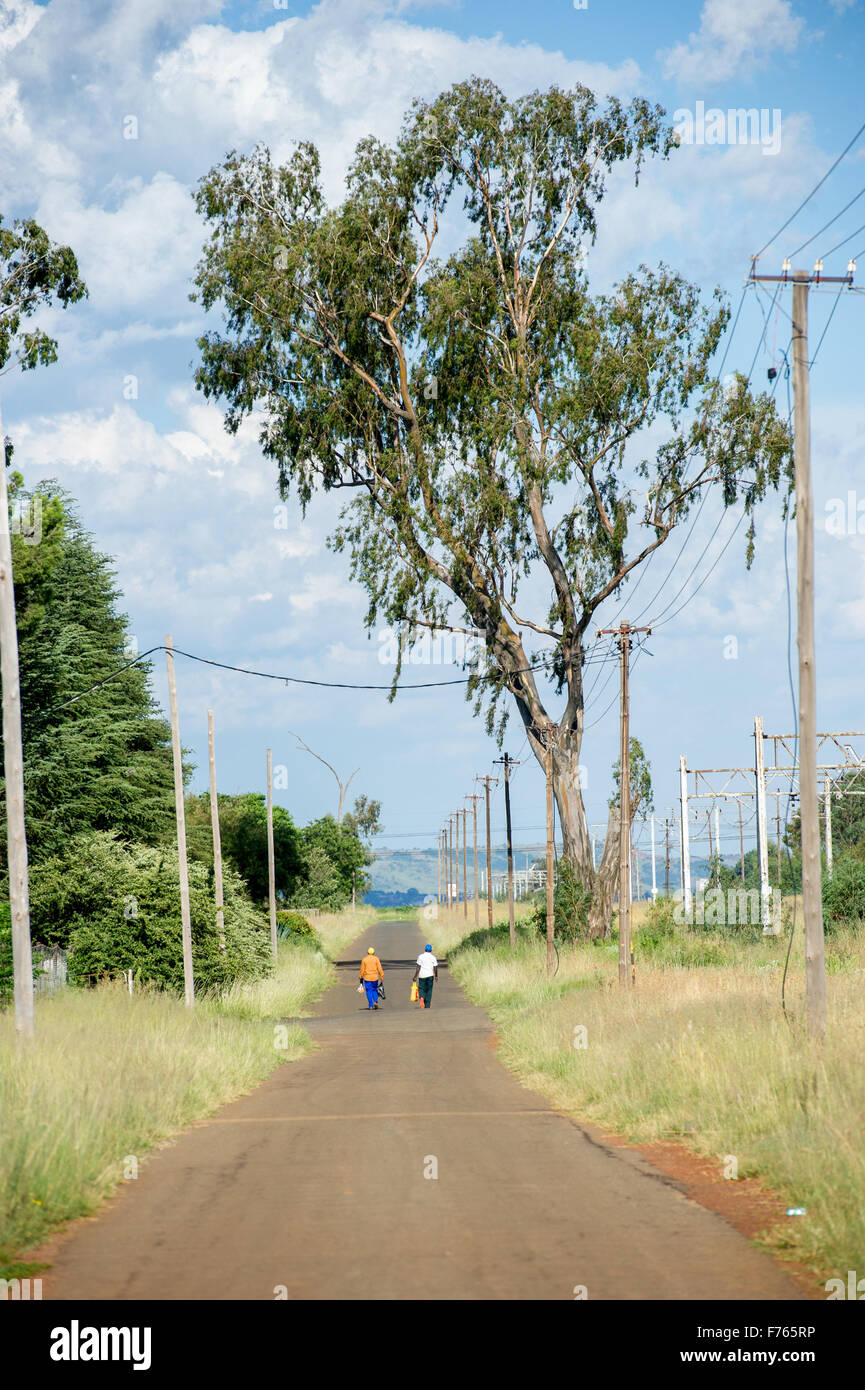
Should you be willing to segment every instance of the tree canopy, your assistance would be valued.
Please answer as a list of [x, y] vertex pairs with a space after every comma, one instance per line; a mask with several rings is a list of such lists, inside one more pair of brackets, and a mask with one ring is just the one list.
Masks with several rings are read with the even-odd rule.
[[[119, 596], [110, 560], [98, 552], [78, 519], [72, 500], [52, 482], [26, 494], [20, 476], [13, 474], [11, 491], [16, 505], [24, 501], [35, 523], [41, 511], [39, 543], [24, 530], [12, 536], [19, 651], [28, 849], [32, 861], [61, 851], [68, 837], [90, 831], [114, 831], [124, 840], [155, 844], [169, 834], [173, 823], [173, 779], [169, 728], [154, 704], [149, 685], [150, 663], [129, 664], [129, 621], [118, 609]], [[0, 858], [5, 873], [6, 849], [4, 818]]]
[[[197, 385], [226, 403], [226, 427], [233, 432], [253, 409], [262, 413], [262, 450], [273, 460], [283, 496], [293, 489], [304, 506], [315, 491], [345, 489], [350, 497], [331, 544], [350, 553], [352, 575], [367, 589], [367, 626], [381, 619], [400, 630], [401, 652], [431, 628], [481, 633], [488, 661], [472, 674], [467, 689], [492, 728], [503, 728], [501, 697], [511, 693], [535, 755], [543, 760], [545, 731], [554, 724], [554, 781], [566, 851], [584, 882], [595, 882], [578, 772], [583, 727], [585, 642], [594, 613], [687, 517], [708, 487], [749, 511], [790, 469], [789, 437], [768, 396], [751, 394], [743, 377], [723, 385], [712, 373], [712, 360], [730, 315], [718, 291], [706, 305], [699, 289], [665, 266], [632, 269], [608, 292], [592, 293], [585, 266], [608, 176], [621, 167], [637, 179], [644, 159], [668, 157], [676, 142], [662, 111], [642, 99], [600, 104], [587, 88], [551, 89], [509, 101], [491, 82], [475, 78], [412, 108], [392, 146], [367, 137], [357, 147], [341, 205], [326, 207], [316, 149], [303, 142], [280, 168], [265, 149], [231, 154], [200, 183], [196, 204], [211, 229], [195, 282], [203, 306], [224, 308], [224, 329], [203, 335]], [[606, 897], [616, 869], [615, 808], [599, 870]], [[544, 682], [563, 698], [557, 719], [550, 716]]]

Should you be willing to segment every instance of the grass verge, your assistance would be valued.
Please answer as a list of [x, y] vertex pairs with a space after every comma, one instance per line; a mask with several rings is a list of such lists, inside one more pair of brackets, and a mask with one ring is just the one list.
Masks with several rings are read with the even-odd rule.
[[64, 1223], [93, 1211], [154, 1146], [263, 1081], [278, 1064], [298, 1059], [313, 1044], [301, 1026], [290, 1022], [276, 1032], [272, 1020], [283, 1020], [319, 994], [334, 975], [331, 964], [305, 947], [281, 945], [276, 974], [255, 984], [238, 987], [220, 998], [199, 998], [192, 1012], [172, 994], [142, 989], [130, 997], [123, 985], [107, 984], [91, 990], [65, 989], [36, 1001], [36, 1039], [31, 1045], [17, 1045], [10, 1011], [0, 1017], [0, 1277], [21, 1277], [32, 1270], [18, 1256]]
[[524, 928], [512, 953], [503, 927], [456, 944], [443, 935], [451, 969], [472, 1000], [489, 1008], [499, 1035], [501, 1059], [524, 1081], [545, 1093], [557, 1106], [635, 1140], [677, 1139], [726, 1168], [732, 1156], [740, 1178], [758, 1177], [808, 1214], [767, 1235], [767, 1245], [810, 1266], [819, 1282], [862, 1267], [865, 1256], [865, 1150], [862, 1143], [865, 1089], [861, 1060], [865, 1031], [861, 1002], [865, 970], [863, 934], [839, 929], [827, 942], [828, 1031], [821, 1049], [812, 1044], [805, 1027], [804, 960], [801, 945], [792, 954], [785, 1015], [780, 1009], [780, 980], [787, 940], [684, 930], [659, 940], [636, 933], [637, 988], [628, 992], [617, 985], [617, 942], [559, 946], [558, 972], [546, 977], [543, 941]]

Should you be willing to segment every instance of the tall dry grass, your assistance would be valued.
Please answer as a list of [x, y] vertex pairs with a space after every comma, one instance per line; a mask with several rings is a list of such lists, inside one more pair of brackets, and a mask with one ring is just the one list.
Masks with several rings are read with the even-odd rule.
[[377, 919], [376, 908], [360, 905], [353, 909], [349, 906], [338, 913], [320, 915], [311, 919], [311, 924], [318, 933], [328, 957], [333, 961], [337, 960], [348, 945], [374, 924]]
[[271, 976], [252, 982], [237, 983], [219, 995], [213, 1002], [219, 1013], [238, 1018], [257, 1020], [270, 1018], [285, 1019], [298, 1015], [304, 1004], [318, 997], [335, 978], [335, 972], [331, 963], [321, 952], [299, 943], [290, 945], [286, 942], [279, 942], [276, 969]]
[[217, 998], [200, 997], [191, 1011], [175, 995], [141, 989], [130, 997], [124, 985], [108, 984], [92, 990], [64, 989], [36, 1000], [36, 1040], [26, 1047], [16, 1043], [11, 1013], [0, 1013], [0, 1275], [15, 1275], [17, 1254], [69, 1219], [90, 1213], [149, 1151], [186, 1125], [255, 1087], [281, 1062], [297, 1060], [312, 1044], [298, 1023], [282, 1023], [320, 993], [333, 977], [333, 967], [322, 955], [302, 946], [281, 945], [275, 975], [231, 990]]
[[558, 973], [547, 978], [542, 941], [523, 940], [512, 954], [505, 945], [455, 949], [450, 966], [473, 1000], [490, 1008], [501, 1040], [501, 1057], [520, 1077], [564, 1109], [636, 1139], [679, 1138], [723, 1167], [733, 1157], [740, 1177], [756, 1175], [808, 1212], [772, 1238], [825, 1277], [865, 1268], [865, 1072], [863, 1068], [865, 951], [861, 934], [842, 930], [830, 939], [827, 977], [829, 1026], [822, 1048], [809, 1039], [805, 1021], [804, 960], [800, 944], [792, 954], [785, 1015], [779, 1006], [785, 939], [746, 943], [727, 937], [723, 963], [683, 966], [659, 955], [642, 960], [633, 992], [618, 987], [615, 942], [561, 948]]

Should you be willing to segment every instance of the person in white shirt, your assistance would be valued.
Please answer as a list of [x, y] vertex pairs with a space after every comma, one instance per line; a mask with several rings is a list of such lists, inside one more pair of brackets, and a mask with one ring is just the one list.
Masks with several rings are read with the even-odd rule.
[[424, 951], [418, 956], [413, 979], [418, 984], [419, 1006], [422, 1010], [431, 1008], [431, 999], [434, 982], [437, 981], [437, 972], [438, 962], [432, 951], [431, 945], [427, 944]]

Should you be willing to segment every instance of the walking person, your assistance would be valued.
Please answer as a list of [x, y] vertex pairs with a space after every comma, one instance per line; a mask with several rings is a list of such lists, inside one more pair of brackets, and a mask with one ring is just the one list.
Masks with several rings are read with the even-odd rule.
[[359, 976], [360, 981], [365, 989], [369, 1009], [378, 1009], [378, 988], [383, 982], [383, 971], [381, 962], [375, 952], [375, 948], [371, 946], [361, 962]]
[[437, 972], [438, 962], [432, 951], [432, 946], [427, 944], [424, 951], [418, 956], [413, 980], [417, 981], [419, 997], [419, 1008], [424, 1009], [430, 1009], [433, 986], [437, 979]]

